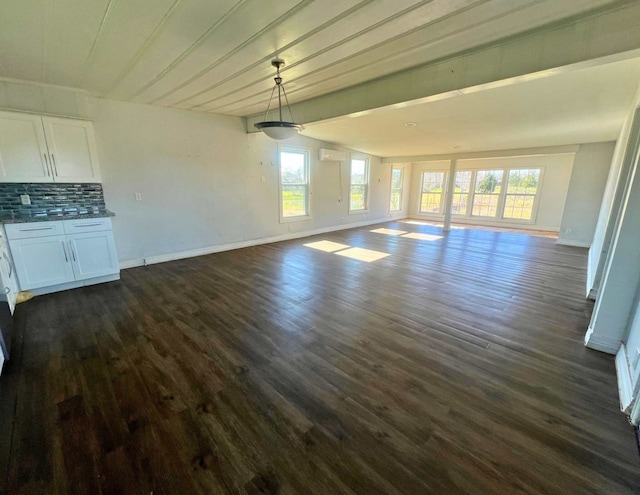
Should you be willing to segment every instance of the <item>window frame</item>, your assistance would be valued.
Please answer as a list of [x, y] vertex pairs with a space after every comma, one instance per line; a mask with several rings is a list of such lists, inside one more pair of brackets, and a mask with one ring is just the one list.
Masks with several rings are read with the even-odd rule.
[[[536, 167], [514, 167], [506, 169], [505, 174], [506, 179], [504, 191], [503, 203], [499, 218], [507, 222], [531, 224], [536, 223], [539, 202], [543, 181], [545, 167], [541, 166]], [[539, 172], [537, 188], [532, 207], [532, 211], [531, 218], [529, 219], [510, 218], [504, 216], [504, 211], [506, 207], [506, 199], [508, 195], [507, 191], [508, 189], [508, 183], [509, 173], [513, 170], [539, 170]], [[511, 194], [517, 196], [518, 194]]]
[[[348, 203], [349, 214], [360, 214], [369, 212], [370, 186], [370, 160], [368, 156], [361, 154], [351, 153], [349, 163], [349, 180]], [[365, 161], [365, 175], [366, 179], [364, 184], [352, 184], [352, 169], [354, 160]], [[364, 195], [365, 199], [364, 204], [364, 208], [360, 209], [352, 209], [351, 205], [352, 185], [360, 186], [364, 186]]]
[[[300, 221], [306, 221], [311, 219], [311, 178], [310, 149], [283, 145], [278, 145], [277, 156], [278, 162], [279, 206], [279, 211], [280, 223], [286, 223]], [[304, 158], [306, 183], [294, 184], [283, 184], [282, 179], [282, 169], [281, 165], [282, 157], [282, 153], [289, 153], [302, 154]], [[302, 215], [288, 216], [284, 216], [283, 185], [290, 186], [305, 187], [305, 208], [306, 214]]]
[[[419, 186], [417, 210], [419, 215], [432, 216], [440, 217], [444, 216], [444, 204], [447, 193], [448, 179], [449, 171], [441, 169], [439, 170], [435, 169], [433, 170], [421, 170], [419, 177]], [[443, 184], [440, 201], [439, 212], [425, 212], [421, 210], [422, 204], [422, 195], [426, 193], [423, 192], [424, 174], [427, 173], [443, 173]]]
[[[404, 167], [392, 165], [391, 170], [390, 179], [391, 177], [390, 184], [389, 209], [389, 214], [396, 214], [401, 212], [403, 208], [404, 184], [404, 175], [405, 169]], [[400, 170], [400, 189], [393, 189], [393, 174], [394, 170]], [[398, 191], [398, 209], [392, 209], [392, 200], [394, 191]]]
[[[505, 179], [508, 175], [510, 168], [503, 167], [505, 168], [497, 168], [487, 169], [483, 168], [474, 170], [473, 179], [473, 186], [470, 203], [467, 206], [467, 216], [470, 218], [485, 219], [502, 219], [502, 214], [504, 203], [505, 187], [504, 189]], [[479, 193], [482, 194], [497, 196], [496, 213], [495, 215], [476, 215], [473, 213], [474, 203], [477, 191], [476, 190], [478, 172], [496, 172], [498, 171], [502, 172], [501, 185], [500, 193]]]

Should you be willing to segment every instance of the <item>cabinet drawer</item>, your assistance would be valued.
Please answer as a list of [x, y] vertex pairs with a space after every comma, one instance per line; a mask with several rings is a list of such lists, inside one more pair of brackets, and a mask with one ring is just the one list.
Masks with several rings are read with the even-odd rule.
[[5, 224], [5, 231], [9, 240], [16, 239], [22, 239], [65, 234], [62, 221], [46, 221], [44, 222], [33, 222], [10, 224]]
[[103, 218], [92, 218], [84, 219], [64, 220], [64, 233], [71, 234], [87, 232], [111, 230], [112, 228], [111, 219], [107, 217]]

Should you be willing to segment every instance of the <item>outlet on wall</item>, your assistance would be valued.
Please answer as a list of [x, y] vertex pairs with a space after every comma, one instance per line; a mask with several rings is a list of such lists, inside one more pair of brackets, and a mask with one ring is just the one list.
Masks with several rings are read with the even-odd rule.
[[24, 205], [31, 205], [31, 203], [30, 196], [27, 194], [22, 194], [24, 195], [20, 195], [21, 204]]
[[135, 197], [136, 201], [142, 201], [142, 197], [141, 193], [135, 193]]
[[568, 228], [567, 227], [564, 231], [565, 235], [567, 236], [571, 236], [572, 234], [572, 229]]

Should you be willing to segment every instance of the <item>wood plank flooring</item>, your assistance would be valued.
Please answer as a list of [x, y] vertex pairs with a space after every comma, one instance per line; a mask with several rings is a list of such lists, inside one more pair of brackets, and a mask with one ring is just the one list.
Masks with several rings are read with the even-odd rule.
[[[395, 222], [123, 271], [122, 281], [39, 297], [20, 306], [14, 356], [0, 382], [0, 465], [4, 492], [12, 494], [538, 494], [632, 494], [640, 488], [640, 463], [632, 428], [619, 410], [613, 357], [584, 348], [583, 337], [593, 305], [584, 298], [586, 250], [557, 245], [549, 238], [465, 228], [444, 234], [438, 227]], [[322, 240], [388, 253], [388, 257], [369, 263], [304, 246]], [[380, 227], [428, 234], [423, 240], [369, 232]]]

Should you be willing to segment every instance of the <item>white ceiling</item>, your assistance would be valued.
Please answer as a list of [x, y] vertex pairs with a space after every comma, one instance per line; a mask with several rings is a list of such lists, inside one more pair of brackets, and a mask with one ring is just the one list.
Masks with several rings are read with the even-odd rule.
[[[425, 103], [417, 102], [368, 111], [358, 116], [347, 116], [322, 122], [307, 124], [304, 135], [343, 145], [378, 156], [389, 157], [444, 154], [561, 145], [616, 140], [629, 109], [640, 80], [640, 59], [636, 58], [580, 70], [576, 70], [527, 81], [465, 94], [458, 92], [450, 97]], [[416, 123], [415, 127], [405, 127], [406, 122]]]
[[596, 8], [620, 2], [610, 0], [200, 0], [2, 0], [0, 7], [0, 77], [40, 82], [84, 89], [91, 94], [111, 98], [235, 115], [246, 116], [264, 111], [273, 83], [273, 70], [268, 61], [278, 54], [289, 62], [283, 74], [291, 102], [301, 101], [435, 60]]
[[[8, 0], [0, 0], [0, 77], [77, 88], [95, 96], [246, 117], [264, 112], [273, 86], [271, 59], [279, 55], [287, 60], [283, 75], [291, 104], [304, 101], [411, 68], [436, 61], [597, 9], [616, 9], [629, 3], [621, 0]], [[427, 155], [593, 142], [616, 139], [640, 77], [637, 58], [474, 92], [456, 92], [453, 96], [429, 102], [415, 101], [307, 125], [303, 134], [381, 156]], [[404, 122], [416, 122], [416, 127], [406, 128]]]

